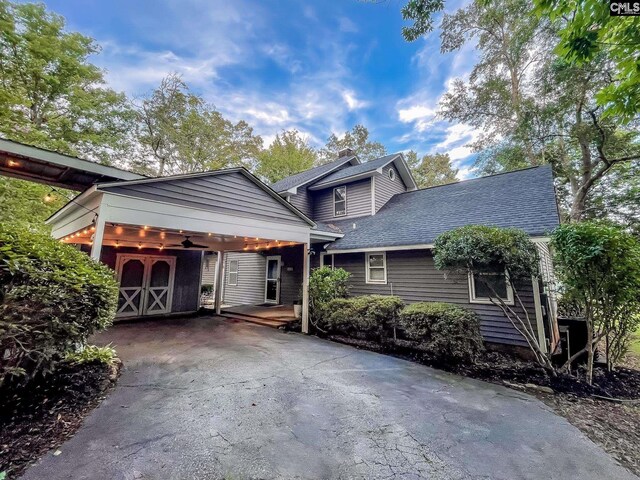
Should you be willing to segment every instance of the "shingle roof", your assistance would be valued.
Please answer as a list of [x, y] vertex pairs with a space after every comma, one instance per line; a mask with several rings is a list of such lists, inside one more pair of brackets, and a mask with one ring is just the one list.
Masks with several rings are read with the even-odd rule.
[[[340, 222], [339, 226], [345, 235], [331, 244], [328, 250], [341, 250], [425, 244], [431, 244], [439, 234], [457, 227], [472, 224], [478, 224], [519, 228], [533, 236], [546, 235], [559, 224], [559, 220], [552, 174], [550, 166], [542, 166], [439, 186], [395, 195], [376, 215]], [[351, 227], [355, 222], [356, 228]]]
[[340, 226], [334, 223], [328, 223], [316, 221], [316, 226], [314, 230], [339, 234], [343, 233], [340, 227]]
[[334, 169], [342, 165], [351, 161], [357, 157], [354, 156], [350, 156], [346, 157], [341, 157], [334, 161], [299, 173], [285, 178], [271, 185], [272, 189], [279, 193], [283, 192], [292, 188], [303, 185], [308, 182], [328, 174]]
[[396, 154], [389, 155], [360, 164], [341, 169], [325, 177], [314, 185], [315, 188], [320, 187], [326, 184], [329, 184], [335, 181], [347, 178], [357, 175], [375, 171], [377, 169], [384, 166], [400, 155], [396, 153]]

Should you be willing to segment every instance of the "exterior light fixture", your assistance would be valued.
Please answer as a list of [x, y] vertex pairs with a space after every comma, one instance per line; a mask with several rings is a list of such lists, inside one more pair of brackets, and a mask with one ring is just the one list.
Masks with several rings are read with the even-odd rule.
[[49, 203], [55, 199], [53, 198], [55, 198], [53, 194], [54, 190], [53, 189], [45, 195], [44, 200], [45, 203]]

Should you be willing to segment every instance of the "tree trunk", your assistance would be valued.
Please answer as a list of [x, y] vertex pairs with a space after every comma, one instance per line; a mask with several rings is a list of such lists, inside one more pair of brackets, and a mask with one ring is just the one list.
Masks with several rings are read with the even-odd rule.
[[587, 343], [586, 347], [587, 353], [586, 378], [588, 384], [592, 386], [593, 378], [594, 347], [593, 342], [593, 320], [590, 307], [587, 306], [586, 318], [587, 324]]

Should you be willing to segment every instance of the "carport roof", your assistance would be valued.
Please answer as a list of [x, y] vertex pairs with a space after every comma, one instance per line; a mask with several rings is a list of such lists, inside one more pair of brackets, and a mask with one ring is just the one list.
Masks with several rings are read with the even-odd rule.
[[117, 168], [39, 148], [0, 138], [0, 174], [16, 178], [73, 190], [82, 191], [99, 182], [110, 181], [120, 181], [144, 179], [144, 176]]

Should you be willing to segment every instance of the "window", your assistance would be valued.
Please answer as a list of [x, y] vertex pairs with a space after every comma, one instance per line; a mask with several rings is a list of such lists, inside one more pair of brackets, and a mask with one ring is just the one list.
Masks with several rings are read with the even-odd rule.
[[394, 169], [392, 168], [390, 168], [388, 172], [389, 179], [393, 181], [394, 181], [396, 177], [396, 173]]
[[334, 216], [344, 216], [347, 214], [346, 205], [346, 186], [343, 186], [334, 188], [333, 192], [334, 210]]
[[320, 255], [320, 266], [323, 267], [329, 267], [333, 269], [334, 267], [334, 258], [333, 254], [329, 254], [326, 252], [321, 252]]
[[387, 283], [386, 266], [386, 255], [385, 251], [380, 253], [366, 253], [366, 283], [376, 283], [385, 284]]
[[238, 270], [239, 264], [238, 260], [230, 260], [228, 265], [229, 267], [228, 280], [228, 284], [233, 286], [237, 286], [238, 284]]
[[492, 304], [491, 297], [496, 298], [492, 290], [507, 304], [513, 304], [513, 291], [507, 277], [506, 273], [484, 273], [480, 274], [469, 274], [469, 281], [470, 303], [481, 303]]

